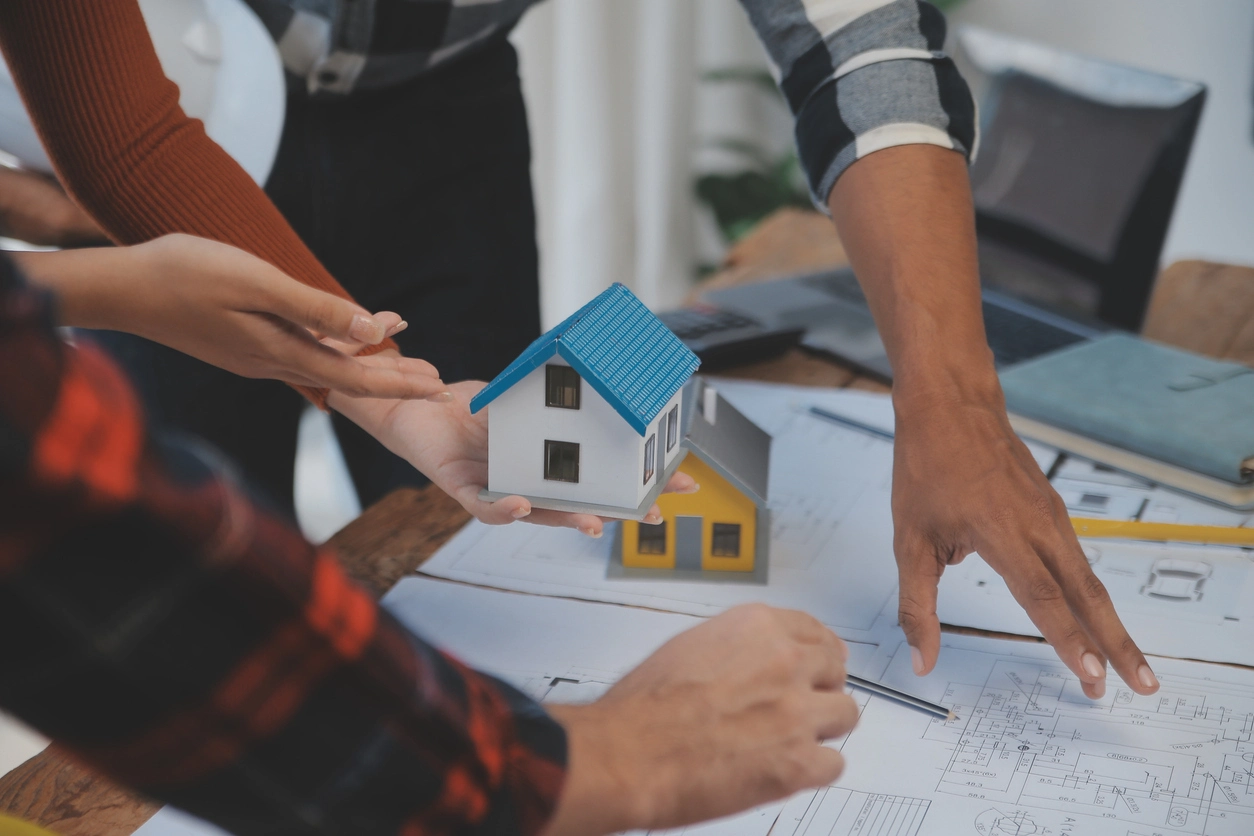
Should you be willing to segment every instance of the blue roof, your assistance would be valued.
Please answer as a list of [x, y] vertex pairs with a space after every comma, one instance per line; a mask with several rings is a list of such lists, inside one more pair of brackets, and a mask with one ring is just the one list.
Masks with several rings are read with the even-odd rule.
[[565, 360], [643, 437], [650, 422], [699, 367], [699, 359], [625, 286], [617, 282], [533, 343], [499, 375], [473, 398], [469, 407], [474, 414], [555, 355]]

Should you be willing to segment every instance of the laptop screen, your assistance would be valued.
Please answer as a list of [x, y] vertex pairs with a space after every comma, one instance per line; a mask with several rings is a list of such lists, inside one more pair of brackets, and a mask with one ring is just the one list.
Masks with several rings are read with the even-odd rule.
[[[1088, 73], [1089, 90], [1074, 82], [1076, 66], [1112, 67], [1067, 55], [1069, 77], [1053, 79], [1039, 61], [1028, 61], [1032, 72], [1004, 66], [986, 83], [981, 105], [984, 121], [980, 151], [970, 171], [980, 240], [981, 272], [986, 285], [1078, 319], [1098, 319], [1129, 330], [1139, 327], [1158, 268], [1158, 261], [1204, 96], [1201, 86], [1186, 87], [1193, 95], [1180, 97], [1180, 82], [1170, 78], [1171, 92], [1160, 101], [1140, 90], [1125, 96], [1127, 75], [1153, 80], [1165, 78], [1124, 68], [1102, 74]], [[1107, 92], [1100, 85], [1112, 86], [1111, 77], [1126, 83]]]

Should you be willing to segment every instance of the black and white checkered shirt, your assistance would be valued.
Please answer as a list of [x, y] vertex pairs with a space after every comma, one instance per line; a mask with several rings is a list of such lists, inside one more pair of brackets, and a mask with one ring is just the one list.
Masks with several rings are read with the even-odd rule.
[[[835, 180], [852, 162], [876, 150], [896, 145], [926, 143], [954, 149], [970, 157], [977, 141], [973, 99], [952, 61], [942, 52], [946, 25], [940, 12], [923, 0], [740, 0], [769, 53], [796, 119], [797, 143], [816, 203], [822, 207]], [[287, 70], [305, 83], [311, 93], [343, 94], [405, 82], [507, 35], [534, 0], [247, 0], [274, 35]]]

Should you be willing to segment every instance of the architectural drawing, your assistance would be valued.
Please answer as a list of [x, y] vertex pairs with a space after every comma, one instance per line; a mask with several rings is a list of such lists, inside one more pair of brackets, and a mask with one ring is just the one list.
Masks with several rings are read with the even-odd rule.
[[[908, 648], [903, 644], [893, 653], [884, 681], [951, 707], [960, 719], [947, 722], [919, 716], [883, 700], [871, 699], [860, 724], [841, 747], [850, 767], [837, 789], [893, 798], [899, 810], [915, 798], [919, 822], [899, 816], [890, 822], [911, 821], [909, 830], [856, 830], [847, 814], [821, 816], [822, 794], [792, 800], [780, 816], [787, 836], [863, 836], [864, 832], [897, 836], [1064, 836], [1162, 836], [1169, 833], [1197, 836], [1249, 836], [1254, 828], [1254, 673], [1193, 662], [1154, 660], [1163, 687], [1154, 697], [1141, 697], [1112, 680], [1107, 697], [1095, 702], [1083, 696], [1078, 682], [1045, 646], [980, 638], [947, 636], [936, 672], [921, 681], [912, 675]], [[797, 813], [802, 804], [814, 814]]]
[[805, 793], [786, 805], [773, 832], [777, 836], [918, 836], [930, 804], [929, 800], [887, 794], [862, 792], [836, 787], [829, 787], [814, 793]]

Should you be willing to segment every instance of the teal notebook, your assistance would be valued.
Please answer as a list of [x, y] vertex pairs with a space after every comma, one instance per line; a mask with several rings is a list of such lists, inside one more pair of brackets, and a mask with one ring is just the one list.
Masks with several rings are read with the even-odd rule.
[[1121, 333], [1077, 345], [1013, 367], [1000, 375], [1009, 411], [1075, 434], [1238, 486], [1254, 483], [1254, 368], [1208, 358]]

